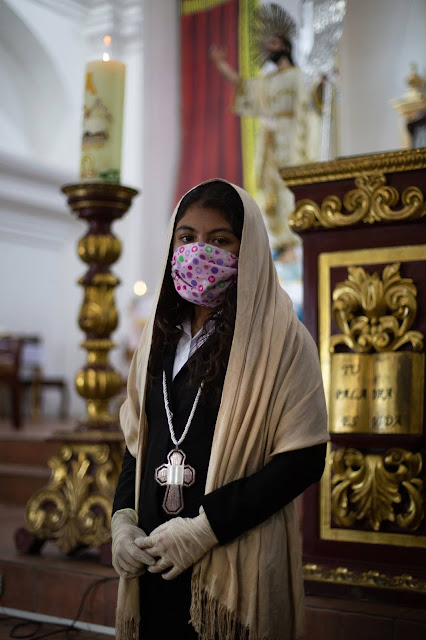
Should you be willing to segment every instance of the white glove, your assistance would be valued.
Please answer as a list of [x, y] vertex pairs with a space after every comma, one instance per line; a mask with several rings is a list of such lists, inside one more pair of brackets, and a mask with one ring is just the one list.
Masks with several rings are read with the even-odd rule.
[[137, 538], [134, 543], [149, 553], [151, 557], [158, 560], [147, 569], [151, 573], [160, 573], [171, 566], [171, 570], [161, 576], [167, 580], [174, 579], [186, 569], [191, 566], [219, 542], [211, 528], [204, 510], [200, 515], [194, 518], [174, 518], [156, 528], [148, 537]]
[[143, 551], [135, 543], [135, 538], [143, 539], [147, 536], [144, 531], [135, 525], [139, 521], [136, 512], [132, 509], [123, 509], [115, 512], [111, 522], [112, 544], [112, 564], [114, 568], [120, 576], [125, 579], [129, 579], [144, 574], [147, 565], [155, 564], [153, 558], [147, 553]]

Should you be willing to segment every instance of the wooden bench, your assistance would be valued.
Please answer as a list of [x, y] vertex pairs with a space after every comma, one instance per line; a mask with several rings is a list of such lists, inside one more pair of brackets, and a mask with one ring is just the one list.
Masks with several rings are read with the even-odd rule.
[[67, 418], [69, 411], [69, 397], [67, 385], [63, 379], [58, 377], [45, 377], [40, 367], [35, 367], [33, 376], [24, 378], [21, 382], [21, 384], [30, 397], [30, 415], [35, 420], [41, 419], [42, 413], [42, 400], [43, 390], [51, 388], [56, 389], [60, 392], [61, 396], [59, 411], [59, 415], [61, 419]]
[[30, 366], [26, 365], [25, 351], [26, 345], [35, 347], [40, 346], [40, 338], [36, 336], [2, 335], [0, 339], [0, 386], [7, 386], [10, 393], [10, 407], [12, 423], [15, 428], [19, 428], [22, 422], [24, 394], [29, 396], [30, 417], [35, 420], [41, 419], [43, 390], [50, 388], [57, 389], [61, 395], [59, 415], [62, 419], [68, 417], [69, 405], [69, 396], [67, 386], [63, 378], [52, 376], [45, 376], [41, 367], [39, 354], [30, 359]]

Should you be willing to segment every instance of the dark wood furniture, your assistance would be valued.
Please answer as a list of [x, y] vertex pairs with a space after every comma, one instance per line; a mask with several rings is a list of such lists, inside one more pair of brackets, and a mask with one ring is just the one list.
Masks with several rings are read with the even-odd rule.
[[21, 358], [23, 342], [21, 339], [9, 338], [2, 338], [0, 341], [0, 385], [9, 387], [11, 413], [13, 426], [18, 429], [21, 425], [22, 421], [22, 391], [20, 377]]
[[[424, 386], [415, 399], [417, 413], [403, 430], [386, 416], [390, 427], [376, 428], [369, 418], [340, 426], [331, 418], [338, 393], [332, 393], [333, 342], [342, 331], [333, 312], [338, 301], [344, 314], [357, 295], [363, 318], [360, 322], [369, 338], [392, 322], [401, 330], [402, 317], [396, 309], [405, 309], [406, 318], [411, 317], [410, 330], [420, 337], [416, 354], [424, 364], [424, 337], [426, 333], [426, 148], [362, 156], [282, 170], [282, 178], [295, 194], [296, 207], [291, 219], [293, 227], [302, 237], [304, 258], [304, 322], [318, 344], [329, 412], [330, 447], [322, 483], [305, 492], [303, 502], [303, 541], [306, 593], [355, 597], [402, 603], [426, 603], [426, 526], [424, 498], [426, 442], [424, 403]], [[376, 316], [371, 312], [376, 292], [386, 290], [386, 276], [396, 278], [397, 295], [382, 296], [383, 309]], [[385, 357], [416, 351], [410, 342]], [[373, 377], [365, 388], [370, 397], [378, 393]], [[356, 349], [346, 348], [347, 356], [356, 360]], [[399, 391], [404, 383], [404, 374], [391, 392]], [[403, 520], [408, 508], [414, 517], [410, 523]], [[400, 458], [392, 457], [395, 450]]]
[[50, 376], [46, 377], [40, 367], [35, 367], [32, 375], [24, 377], [21, 382], [25, 393], [29, 398], [30, 415], [33, 419], [37, 420], [41, 418], [43, 414], [43, 390], [56, 389], [60, 394], [59, 417], [65, 420], [69, 414], [69, 396], [67, 384], [63, 378]]
[[27, 405], [30, 416], [33, 420], [39, 420], [42, 416], [43, 391], [49, 389], [57, 389], [60, 394], [59, 417], [63, 419], [68, 417], [69, 394], [66, 382], [63, 378], [56, 376], [46, 376], [41, 365], [37, 359], [31, 358], [31, 365], [29, 366], [25, 355], [26, 347], [42, 345], [40, 337], [35, 335], [5, 335], [0, 338], [0, 383], [9, 387], [11, 395], [11, 413], [13, 424], [17, 429], [21, 424], [25, 406]]

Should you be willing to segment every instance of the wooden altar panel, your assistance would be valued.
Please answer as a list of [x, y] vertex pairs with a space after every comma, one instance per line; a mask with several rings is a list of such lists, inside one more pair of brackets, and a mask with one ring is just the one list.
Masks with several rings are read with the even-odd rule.
[[[296, 196], [296, 210], [292, 217], [293, 227], [302, 237], [304, 258], [304, 321], [319, 346], [326, 392], [330, 391], [329, 337], [339, 331], [331, 313], [331, 295], [337, 284], [348, 278], [348, 266], [360, 266], [369, 274], [378, 273], [381, 278], [386, 265], [400, 263], [401, 278], [411, 278], [417, 288], [417, 315], [412, 328], [426, 336], [426, 224], [424, 197], [426, 182], [426, 149], [358, 157], [283, 170], [281, 175]], [[396, 602], [403, 600], [426, 602], [426, 524], [424, 512], [415, 531], [403, 530], [392, 522], [382, 521], [378, 531], [374, 531], [364, 519], [352, 526], [337, 526], [331, 515], [331, 473], [329, 456], [322, 482], [305, 492], [303, 500], [303, 525], [305, 576], [308, 593], [335, 594], [356, 590], [360, 593]], [[423, 458], [423, 468], [414, 481], [425, 484], [426, 420], [423, 409], [423, 428], [417, 434], [331, 433], [330, 451], [345, 448], [354, 449], [369, 457], [380, 456], [392, 448], [399, 448]]]

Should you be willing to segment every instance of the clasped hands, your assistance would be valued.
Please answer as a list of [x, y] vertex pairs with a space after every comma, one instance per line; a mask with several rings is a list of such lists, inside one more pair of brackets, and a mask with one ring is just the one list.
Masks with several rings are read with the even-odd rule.
[[169, 569], [162, 577], [167, 580], [173, 579], [196, 562], [206, 553], [218, 543], [217, 539], [203, 510], [196, 518], [174, 518], [156, 528], [148, 537], [137, 525], [137, 513], [131, 509], [125, 509], [115, 513], [111, 525], [113, 542], [112, 547], [113, 565], [120, 576], [126, 579], [135, 577], [143, 574], [147, 568], [150, 573], [161, 573]]

